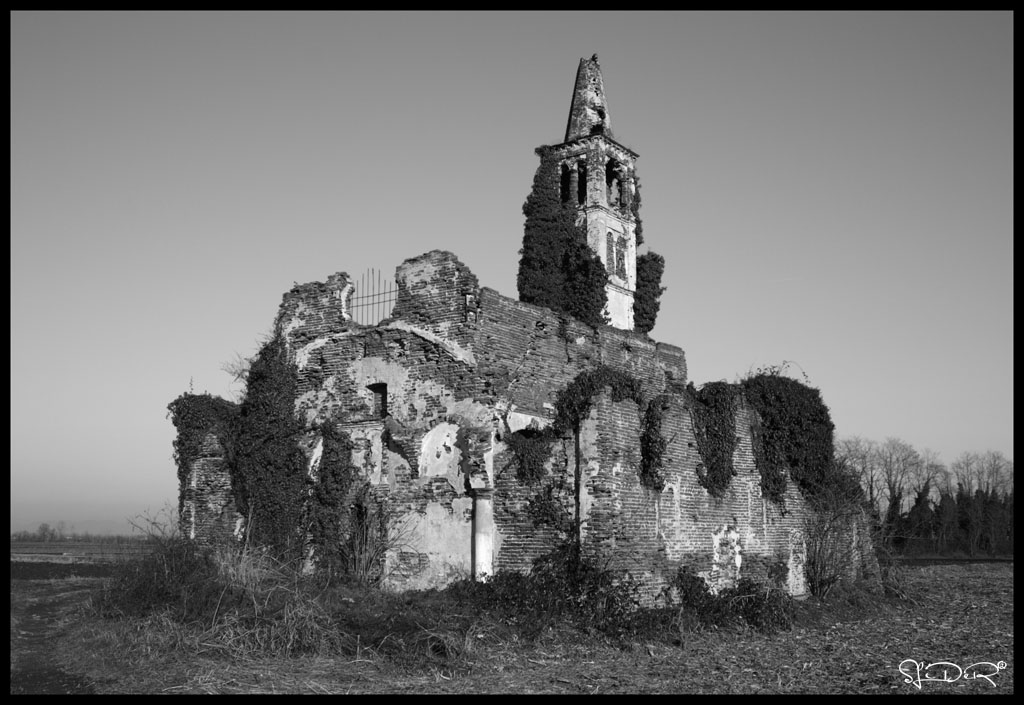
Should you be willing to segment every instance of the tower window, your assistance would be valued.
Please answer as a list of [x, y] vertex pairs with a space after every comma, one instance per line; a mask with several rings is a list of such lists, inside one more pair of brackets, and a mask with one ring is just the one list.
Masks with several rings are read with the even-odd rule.
[[626, 254], [627, 244], [625, 239], [623, 236], [619, 236], [616, 245], [616, 250], [615, 271], [616, 275], [623, 279], [626, 279]]
[[617, 161], [610, 159], [607, 163], [605, 171], [605, 176], [607, 191], [607, 199], [608, 205], [612, 207], [622, 205], [624, 201], [624, 176], [622, 167]]
[[578, 165], [577, 199], [578, 205], [585, 205], [586, 201], [587, 185], [587, 167], [582, 161]]
[[561, 175], [560, 190], [561, 200], [564, 204], [569, 201], [571, 197], [571, 175], [569, 165], [564, 162], [561, 166]]
[[383, 383], [376, 383], [366, 387], [373, 393], [373, 412], [375, 417], [383, 419], [388, 415], [388, 399], [387, 384]]

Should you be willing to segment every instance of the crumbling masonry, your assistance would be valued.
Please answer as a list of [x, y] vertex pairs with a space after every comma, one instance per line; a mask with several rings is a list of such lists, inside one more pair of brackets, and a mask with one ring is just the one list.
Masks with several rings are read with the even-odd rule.
[[[575, 198], [592, 247], [607, 266], [610, 325], [596, 328], [481, 287], [473, 273], [451, 253], [437, 250], [406, 260], [397, 269], [398, 298], [391, 316], [374, 326], [354, 324], [349, 306], [354, 287], [346, 273], [333, 274], [325, 283], [300, 284], [284, 295], [275, 323], [300, 379], [295, 411], [309, 430], [305, 444], [311, 473], [316, 473], [322, 442], [314, 428], [329, 421], [354, 441], [353, 459], [378, 496], [399, 513], [402, 540], [389, 552], [385, 572], [388, 584], [399, 589], [439, 587], [457, 579], [509, 570], [525, 571], [562, 537], [557, 527], [537, 519], [534, 500], [550, 487], [570, 513], [577, 496], [584, 550], [635, 576], [656, 595], [681, 566], [688, 566], [717, 588], [733, 583], [740, 575], [763, 580], [773, 575], [795, 595], [806, 593], [804, 528], [809, 509], [791, 481], [783, 508], [762, 496], [750, 439], [756, 412], [740, 403], [736, 416], [735, 474], [723, 498], [714, 498], [698, 483], [699, 456], [683, 391], [688, 378], [683, 349], [633, 332], [633, 297], [636, 286], [636, 227], [628, 206], [633, 193], [636, 154], [613, 140], [597, 57], [580, 62], [565, 142], [557, 147], [563, 166], [563, 198]], [[556, 395], [581, 373], [600, 366], [623, 372], [640, 382], [645, 398], [668, 395], [662, 423], [665, 486], [659, 491], [643, 485], [640, 478], [641, 411], [633, 400], [613, 401], [606, 389], [575, 436], [556, 440], [539, 482], [520, 481], [508, 438], [548, 426], [554, 418]], [[238, 535], [245, 523], [235, 510], [221, 446], [211, 433], [182, 484], [182, 530], [199, 541]], [[850, 538], [868, 559], [871, 544], [864, 532], [854, 528]]]

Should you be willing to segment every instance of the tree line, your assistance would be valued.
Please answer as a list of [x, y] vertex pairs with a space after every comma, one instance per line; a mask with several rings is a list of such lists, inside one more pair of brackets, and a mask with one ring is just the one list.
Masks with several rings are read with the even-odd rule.
[[11, 533], [11, 542], [35, 542], [39, 543], [58, 542], [67, 542], [122, 545], [144, 543], [152, 539], [148, 536], [104, 535], [78, 532], [71, 528], [63, 521], [59, 521], [55, 525], [45, 522], [40, 524], [35, 531], [22, 530]]
[[947, 467], [931, 449], [919, 451], [903, 440], [891, 437], [880, 443], [856, 436], [836, 440], [835, 461], [859, 478], [865, 494], [867, 503], [885, 547], [907, 555], [935, 554], [942, 555], [1013, 555], [1013, 462], [998, 451], [963, 452]]

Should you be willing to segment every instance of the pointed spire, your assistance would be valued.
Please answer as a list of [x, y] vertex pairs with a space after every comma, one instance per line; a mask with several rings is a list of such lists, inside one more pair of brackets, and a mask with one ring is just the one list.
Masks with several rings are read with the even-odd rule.
[[595, 53], [589, 60], [581, 58], [576, 78], [565, 138], [566, 142], [594, 134], [603, 134], [613, 138], [603, 86], [603, 81], [597, 55]]

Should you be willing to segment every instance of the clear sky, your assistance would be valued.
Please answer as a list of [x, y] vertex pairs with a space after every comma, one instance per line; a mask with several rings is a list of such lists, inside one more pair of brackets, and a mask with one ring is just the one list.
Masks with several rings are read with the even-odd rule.
[[829, 405], [838, 436], [897, 437], [948, 462], [964, 451], [1013, 453], [1013, 14], [1008, 12], [898, 13], [14, 13], [11, 20], [11, 530], [64, 521], [82, 530], [176, 505], [177, 485], [167, 404], [184, 391], [237, 395], [223, 364], [256, 351], [287, 289], [343, 270], [356, 277], [371, 267], [391, 274], [401, 261], [433, 249], [452, 250], [486, 285], [514, 298], [525, 199], [538, 161], [533, 148], [563, 140], [578, 59], [599, 54], [614, 137], [637, 153], [646, 246], [666, 257], [665, 292], [653, 338], [683, 347], [693, 382], [732, 381], [759, 366], [796, 362]]

